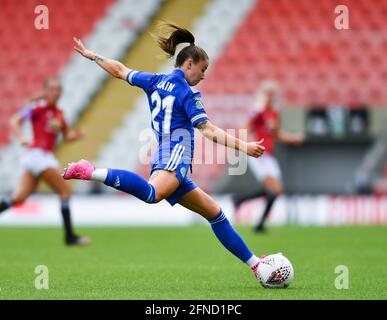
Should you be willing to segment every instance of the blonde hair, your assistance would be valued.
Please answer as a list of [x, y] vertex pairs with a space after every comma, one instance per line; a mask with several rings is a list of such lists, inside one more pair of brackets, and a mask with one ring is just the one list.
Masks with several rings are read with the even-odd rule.
[[267, 94], [271, 92], [275, 95], [273, 105], [276, 109], [280, 109], [280, 100], [278, 96], [279, 90], [279, 84], [277, 81], [273, 80], [266, 80], [262, 81], [257, 91], [255, 92], [254, 97], [254, 102], [255, 108], [258, 112], [264, 109], [267, 101]]

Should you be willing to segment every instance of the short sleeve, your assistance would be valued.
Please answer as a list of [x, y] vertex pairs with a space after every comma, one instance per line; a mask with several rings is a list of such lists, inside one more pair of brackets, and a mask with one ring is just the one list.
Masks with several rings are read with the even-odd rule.
[[27, 108], [23, 108], [20, 113], [22, 119], [25, 120], [30, 120], [32, 118], [33, 110], [32, 108], [26, 107]]
[[144, 91], [148, 91], [149, 86], [153, 83], [157, 75], [158, 74], [144, 72], [142, 71], [131, 70], [126, 76], [126, 80], [130, 85], [139, 87], [143, 89]]
[[31, 120], [34, 114], [35, 108], [36, 110], [37, 104], [35, 103], [30, 103], [30, 104], [24, 107], [20, 112], [20, 114], [23, 120]]
[[209, 120], [205, 110], [204, 105], [201, 99], [201, 94], [198, 92], [195, 93], [190, 93], [188, 97], [186, 99], [184, 104], [184, 108], [191, 122], [194, 127], [200, 122], [205, 120]]

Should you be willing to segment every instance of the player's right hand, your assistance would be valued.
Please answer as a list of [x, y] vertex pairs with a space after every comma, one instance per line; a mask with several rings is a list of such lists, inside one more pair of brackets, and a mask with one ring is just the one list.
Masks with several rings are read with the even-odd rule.
[[257, 158], [263, 154], [265, 150], [265, 148], [262, 144], [264, 140], [264, 139], [259, 140], [261, 141], [249, 142], [247, 144], [247, 154], [250, 156], [256, 157]]
[[86, 49], [83, 44], [81, 40], [74, 37], [73, 38], [75, 43], [74, 45], [74, 49], [78, 52], [83, 56], [89, 59], [92, 59], [95, 55], [95, 53], [91, 51]]

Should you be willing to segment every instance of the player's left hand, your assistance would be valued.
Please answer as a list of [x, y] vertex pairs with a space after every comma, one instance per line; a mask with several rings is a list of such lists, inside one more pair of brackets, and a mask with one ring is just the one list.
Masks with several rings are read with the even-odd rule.
[[84, 131], [82, 129], [78, 128], [76, 129], [71, 130], [66, 133], [65, 137], [64, 137], [66, 142], [73, 142], [83, 138], [85, 135]]
[[292, 139], [292, 143], [296, 145], [300, 145], [301, 144], [305, 141], [305, 137], [302, 135], [296, 135], [298, 136], [294, 136]]
[[91, 51], [86, 49], [81, 40], [74, 37], [73, 38], [75, 43], [74, 45], [74, 49], [78, 52], [83, 56], [89, 59], [93, 59], [95, 55], [95, 53]]
[[81, 139], [85, 137], [85, 131], [81, 128], [77, 128], [77, 130], [76, 128], [74, 132], [76, 139], [76, 140]]
[[264, 139], [259, 140], [261, 141], [248, 142], [247, 145], [247, 154], [250, 156], [256, 157], [257, 158], [263, 154], [265, 150], [265, 148], [262, 144], [264, 140]]

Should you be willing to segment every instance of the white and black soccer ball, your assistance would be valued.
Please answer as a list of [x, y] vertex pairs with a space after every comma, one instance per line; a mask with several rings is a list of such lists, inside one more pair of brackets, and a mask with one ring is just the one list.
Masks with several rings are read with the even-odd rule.
[[261, 259], [261, 260], [256, 271], [256, 275], [262, 286], [266, 288], [284, 288], [288, 287], [293, 280], [294, 276], [294, 270], [292, 265], [290, 261], [281, 253], [269, 255]]

